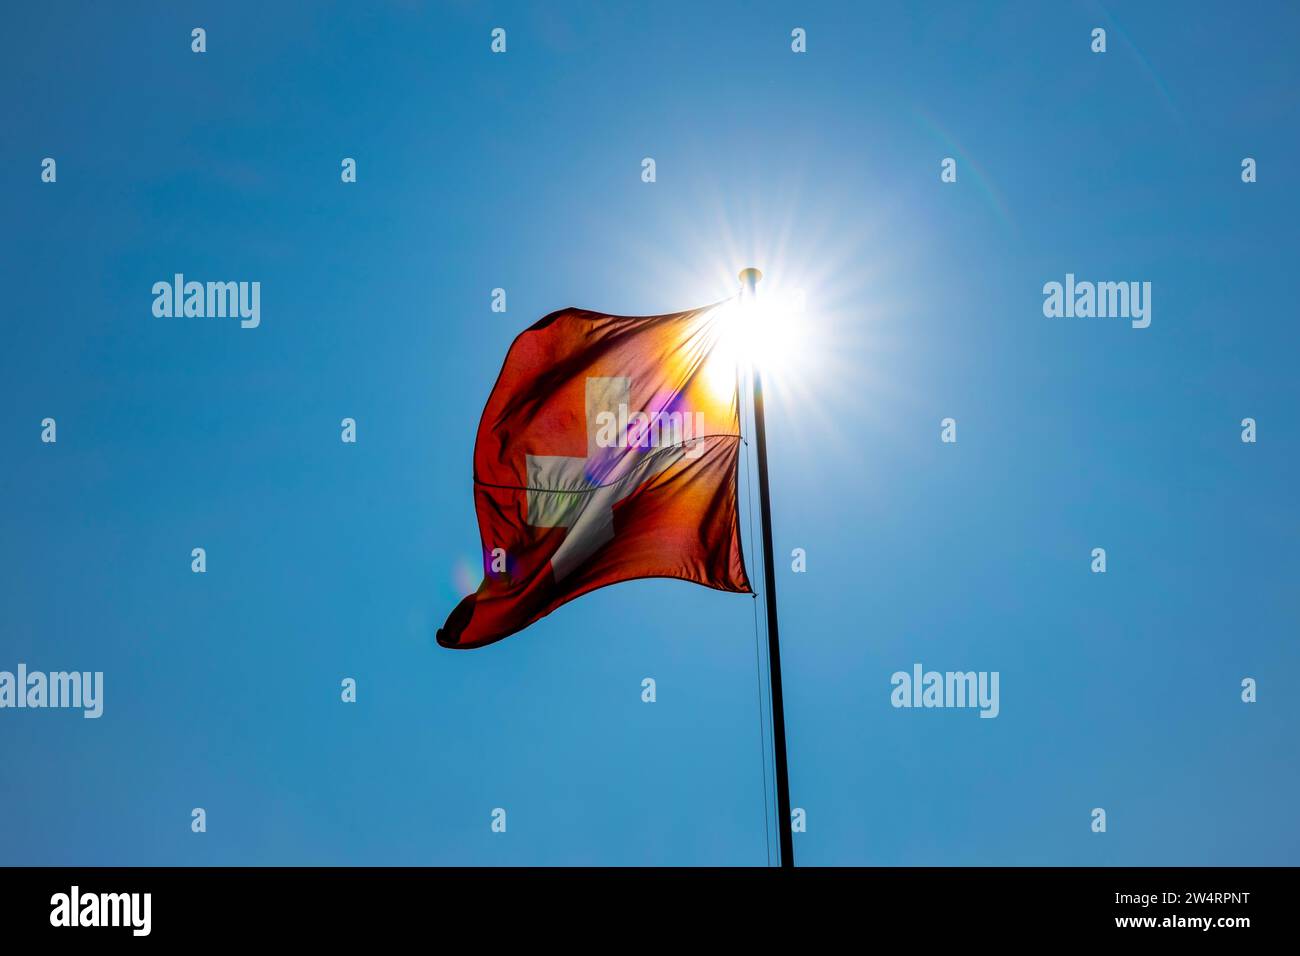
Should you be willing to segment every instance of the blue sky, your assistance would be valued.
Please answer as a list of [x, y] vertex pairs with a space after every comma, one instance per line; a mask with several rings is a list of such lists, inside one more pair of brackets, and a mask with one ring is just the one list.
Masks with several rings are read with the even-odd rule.
[[[769, 418], [792, 800], [808, 814], [795, 854], [805, 864], [1294, 864], [1300, 856], [1297, 672], [1297, 333], [1294, 297], [1299, 13], [1286, 5], [872, 4], [338, 4], [11, 5], [0, 33], [5, 348], [0, 353], [0, 668], [103, 670], [106, 712], [0, 711], [0, 864], [766, 864], [768, 851], [752, 599], [663, 580], [623, 584], [579, 599], [519, 635], [474, 653], [443, 651], [432, 640], [478, 558], [469, 468], [477, 420], [510, 340], [544, 313], [571, 305], [622, 314], [661, 314], [718, 300], [739, 267], [763, 267], [769, 287], [805, 289], [798, 361], [772, 371]], [[889, 675], [919, 662], [932, 669], [1000, 671], [1001, 714], [891, 708]], [[151, 284], [179, 272], [200, 280], [260, 280], [262, 325], [152, 316]], [[1042, 315], [1042, 286], [1065, 278], [1152, 282], [1152, 325]], [[357, 445], [339, 442], [341, 418], [357, 419]], [[358, 680], [358, 703], [339, 702], [340, 679]], [[1089, 573], [1092, 548], [1107, 548], [1107, 574]], [[208, 573], [190, 573], [191, 548], [207, 549]], [[190, 808], [206, 808], [208, 833], [190, 832]], [[340, 183], [341, 158], [357, 159], [358, 182]], [[942, 418], [957, 419], [957, 444], [939, 442]], [[939, 182], [942, 158], [958, 160], [958, 182]], [[44, 417], [58, 420], [58, 444], [40, 443]], [[1258, 703], [1239, 700], [1245, 676], [1259, 680]], [[507, 29], [507, 54], [488, 51], [495, 26]], [[807, 29], [808, 53], [790, 52], [792, 28]], [[1107, 833], [1090, 832], [1091, 808], [1107, 809]], [[494, 287], [508, 290], [508, 313], [489, 311]], [[190, 52], [193, 27], [207, 29], [208, 53]], [[1245, 416], [1258, 420], [1258, 443], [1239, 441]], [[792, 548], [807, 550], [807, 573], [789, 572]], [[490, 832], [492, 808], [508, 810], [507, 833]], [[1105, 55], [1088, 49], [1096, 26], [1109, 31]], [[56, 184], [39, 181], [45, 156], [58, 160]], [[1258, 183], [1240, 181], [1245, 156], [1258, 160]], [[645, 676], [659, 685], [655, 705], [639, 698]]]

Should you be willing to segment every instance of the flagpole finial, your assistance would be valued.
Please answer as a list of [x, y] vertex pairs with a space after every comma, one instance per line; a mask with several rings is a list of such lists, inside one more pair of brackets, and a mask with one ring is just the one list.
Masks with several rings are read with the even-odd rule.
[[757, 282], [761, 280], [763, 276], [762, 270], [752, 267], [743, 269], [740, 273], [738, 277], [742, 285], [742, 289], [750, 293], [754, 293]]

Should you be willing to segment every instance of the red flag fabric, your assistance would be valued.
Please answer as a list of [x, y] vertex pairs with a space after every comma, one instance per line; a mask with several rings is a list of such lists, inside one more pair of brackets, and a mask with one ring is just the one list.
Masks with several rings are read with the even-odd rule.
[[625, 317], [567, 308], [547, 316], [515, 338], [484, 410], [474, 448], [474, 490], [485, 574], [482, 585], [455, 608], [436, 638], [441, 646], [462, 649], [481, 647], [511, 635], [578, 596], [606, 585], [638, 578], [677, 578], [725, 591], [751, 593], [739, 536], [736, 475], [740, 441], [737, 369], [728, 341], [729, 303], [663, 316]]

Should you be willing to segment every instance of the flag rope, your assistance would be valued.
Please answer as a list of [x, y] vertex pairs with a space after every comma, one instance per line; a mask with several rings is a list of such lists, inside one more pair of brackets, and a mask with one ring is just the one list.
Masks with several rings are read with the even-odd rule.
[[[565, 494], [593, 494], [603, 489], [620, 484], [621, 478], [600, 484], [591, 484], [583, 488], [572, 489], [535, 487], [526, 485], [514, 485], [491, 483], [480, 480], [477, 476], [473, 476], [472, 481], [477, 486], [501, 490]], [[656, 462], [667, 454], [683, 448], [692, 443], [710, 441], [717, 439], [737, 439], [748, 445], [742, 435], [729, 433], [712, 433], [674, 444], [661, 446], [645, 456], [639, 464], [643, 465]]]

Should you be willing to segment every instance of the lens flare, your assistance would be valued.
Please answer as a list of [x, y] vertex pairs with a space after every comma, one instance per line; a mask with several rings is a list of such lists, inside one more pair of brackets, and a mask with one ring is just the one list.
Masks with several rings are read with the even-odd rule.
[[474, 592], [478, 589], [482, 576], [482, 568], [475, 566], [471, 559], [462, 555], [455, 560], [452, 571], [452, 585], [459, 598]]

